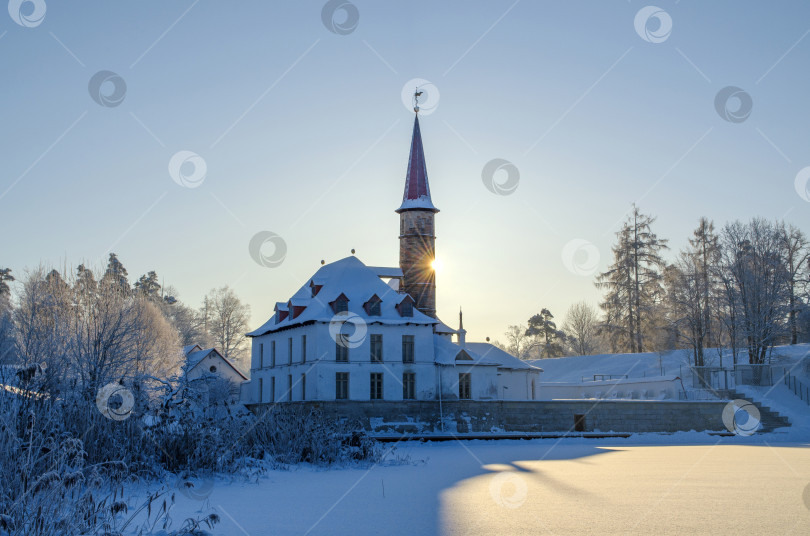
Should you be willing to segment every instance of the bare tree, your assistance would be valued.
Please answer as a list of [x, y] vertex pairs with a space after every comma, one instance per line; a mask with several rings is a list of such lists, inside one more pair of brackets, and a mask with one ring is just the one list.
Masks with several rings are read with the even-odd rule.
[[570, 306], [566, 314], [564, 322], [563, 331], [567, 334], [569, 342], [574, 352], [578, 355], [590, 355], [596, 352], [599, 322], [598, 313], [594, 307], [584, 301], [580, 301]]
[[502, 346], [507, 352], [521, 359], [526, 359], [530, 358], [530, 350], [535, 346], [534, 339], [526, 334], [527, 326], [517, 325], [509, 325], [505, 334], [506, 344]]
[[801, 230], [792, 225], [782, 223], [779, 227], [779, 231], [786, 264], [788, 283], [788, 318], [790, 333], [790, 344], [795, 345], [798, 341], [798, 334], [797, 317], [801, 310], [803, 303], [800, 296], [805, 294], [808, 278], [808, 260], [810, 260], [810, 250], [806, 236]]
[[745, 342], [750, 364], [762, 364], [778, 337], [785, 332], [784, 320], [788, 317], [788, 271], [786, 267], [782, 236], [777, 226], [763, 219], [754, 219], [745, 225], [738, 221], [725, 226], [721, 235], [722, 251], [722, 268], [726, 274], [728, 306], [734, 311], [735, 319], [733, 331], [741, 336]]
[[670, 330], [676, 342], [684, 343], [692, 348], [694, 366], [705, 366], [705, 348], [714, 338], [714, 345], [718, 344], [717, 337], [713, 335], [714, 331], [713, 320], [716, 314], [714, 305], [718, 291], [716, 271], [720, 256], [718, 239], [714, 232], [713, 224], [705, 218], [701, 218], [698, 228], [694, 232], [687, 248], [681, 251], [675, 263], [665, 270], [665, 279]]
[[248, 330], [250, 311], [249, 305], [243, 304], [233, 290], [227, 286], [216, 289], [212, 289], [205, 298], [204, 305], [201, 314], [205, 315], [207, 327], [215, 344], [225, 357], [240, 360], [244, 356], [247, 345], [245, 334]]

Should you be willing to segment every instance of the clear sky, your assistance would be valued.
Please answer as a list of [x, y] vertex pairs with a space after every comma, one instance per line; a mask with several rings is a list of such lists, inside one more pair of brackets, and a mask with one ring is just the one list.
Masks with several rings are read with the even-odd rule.
[[[810, 36], [810, 6], [806, 2], [656, 1], [657, 10], [640, 1], [542, 2], [533, 0], [434, 2], [353, 0], [331, 14], [322, 1], [100, 1], [12, 0], [0, 16], [0, 263], [18, 274], [39, 264], [102, 266], [109, 251], [117, 252], [133, 279], [151, 269], [195, 307], [208, 289], [229, 283], [252, 308], [254, 328], [268, 318], [276, 301], [285, 301], [321, 264], [349, 255], [352, 247], [367, 265], [398, 264], [398, 216], [413, 118], [400, 95], [416, 77], [430, 81], [431, 112], [420, 119], [437, 220], [438, 311], [451, 326], [461, 305], [470, 339], [501, 338], [504, 329], [547, 307], [561, 320], [569, 304], [582, 299], [598, 303], [592, 273], [608, 266], [614, 234], [633, 202], [659, 218], [655, 230], [678, 250], [704, 214], [720, 224], [740, 217], [784, 218], [807, 230], [810, 221], [801, 170], [810, 165]], [[286, 245], [286, 256], [278, 267], [262, 267], [249, 253], [250, 238], [263, 230], [278, 234]], [[516, 190], [504, 192], [505, 168], [495, 175], [495, 194], [483, 184], [482, 171], [493, 158], [511, 162], [519, 176]], [[168, 164], [180, 150], [199, 154], [171, 175]], [[274, 260], [272, 245], [261, 250]]]

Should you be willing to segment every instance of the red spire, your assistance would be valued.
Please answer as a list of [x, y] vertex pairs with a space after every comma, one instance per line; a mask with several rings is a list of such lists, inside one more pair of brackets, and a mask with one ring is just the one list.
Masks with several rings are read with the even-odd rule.
[[434, 207], [431, 200], [428, 179], [419, 123], [417, 114], [415, 119], [409, 159], [402, 205], [395, 211], [399, 213], [405, 210], [414, 209], [427, 210], [438, 213], [438, 209]]

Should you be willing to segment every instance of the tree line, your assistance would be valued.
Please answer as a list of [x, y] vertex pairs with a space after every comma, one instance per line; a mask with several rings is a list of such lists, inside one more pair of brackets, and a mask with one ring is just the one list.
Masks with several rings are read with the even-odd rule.
[[9, 268], [0, 269], [0, 364], [26, 366], [33, 364], [42, 366], [54, 387], [75, 381], [90, 394], [107, 382], [147, 375], [165, 379], [178, 373], [184, 362], [182, 347], [186, 345], [216, 346], [224, 355], [240, 366], [247, 352], [247, 341], [243, 334], [248, 330], [250, 310], [228, 286], [212, 289], [204, 298], [201, 307], [194, 308], [180, 301], [173, 287], [163, 288], [156, 271], [149, 271], [130, 284], [127, 270], [116, 254], [111, 252], [105, 269], [93, 271], [82, 264], [72, 272], [41, 267], [27, 271], [18, 282]]
[[523, 359], [597, 353], [634, 353], [689, 348], [694, 366], [705, 366], [728, 350], [735, 365], [742, 359], [753, 365], [767, 362], [774, 346], [810, 341], [810, 249], [805, 232], [791, 224], [759, 218], [727, 223], [718, 230], [709, 218], [701, 217], [686, 246], [670, 260], [663, 258], [669, 241], [659, 237], [653, 229], [656, 219], [634, 207], [617, 234], [612, 250], [612, 261], [606, 271], [597, 275], [594, 285], [604, 292], [598, 309], [585, 302], [574, 304], [568, 309], [562, 329], [557, 329], [547, 308], [529, 319], [527, 326], [513, 325], [508, 328], [504, 348]]

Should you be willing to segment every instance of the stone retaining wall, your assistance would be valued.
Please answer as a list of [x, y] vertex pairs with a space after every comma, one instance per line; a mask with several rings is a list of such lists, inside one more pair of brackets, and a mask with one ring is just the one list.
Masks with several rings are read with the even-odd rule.
[[[575, 431], [576, 416], [583, 416], [581, 432], [633, 432], [726, 431], [721, 417], [726, 401], [648, 401], [626, 400], [556, 400], [549, 401], [446, 401], [440, 405], [438, 401], [318, 402], [291, 402], [283, 404], [318, 408], [330, 417], [353, 423], [371, 433], [426, 433], [435, 432], [468, 433], [498, 431], [509, 432], [560, 432]], [[258, 414], [268, 405], [249, 407]]]

